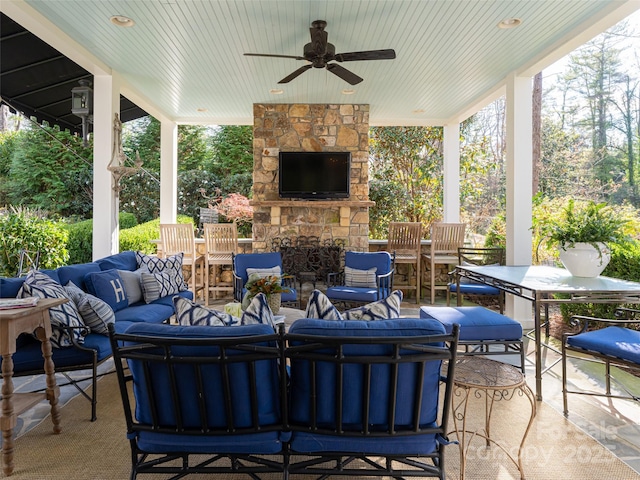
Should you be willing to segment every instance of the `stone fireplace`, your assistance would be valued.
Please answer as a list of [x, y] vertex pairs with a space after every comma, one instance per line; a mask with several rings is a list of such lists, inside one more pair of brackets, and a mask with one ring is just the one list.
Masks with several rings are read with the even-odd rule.
[[[321, 240], [342, 241], [348, 249], [368, 251], [369, 217], [368, 208], [373, 205], [368, 196], [368, 150], [369, 106], [357, 104], [254, 104], [254, 138], [253, 149], [254, 159], [253, 182], [254, 187], [252, 204], [254, 208], [253, 233], [253, 252], [269, 251], [274, 238], [312, 236]], [[278, 160], [280, 151], [351, 151], [350, 199], [317, 200], [280, 199], [278, 193]]]

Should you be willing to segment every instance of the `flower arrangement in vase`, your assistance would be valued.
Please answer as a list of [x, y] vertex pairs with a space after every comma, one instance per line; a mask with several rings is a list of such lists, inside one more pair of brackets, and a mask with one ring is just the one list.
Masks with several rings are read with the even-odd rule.
[[291, 291], [282, 285], [282, 276], [275, 275], [263, 277], [256, 273], [249, 275], [246, 285], [245, 283], [246, 292], [243, 298], [242, 305], [242, 310], [246, 309], [253, 298], [259, 293], [264, 293], [267, 299], [269, 306], [274, 314], [278, 313], [281, 301], [281, 294]]

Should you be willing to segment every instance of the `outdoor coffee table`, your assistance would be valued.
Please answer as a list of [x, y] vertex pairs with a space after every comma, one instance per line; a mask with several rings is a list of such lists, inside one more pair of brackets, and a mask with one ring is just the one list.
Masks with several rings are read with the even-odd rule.
[[[480, 356], [460, 357], [456, 363], [453, 383], [452, 410], [454, 430], [448, 434], [455, 433], [459, 442], [460, 454], [460, 480], [465, 479], [466, 462], [472, 440], [477, 436], [485, 439], [487, 448], [492, 443], [502, 450], [506, 456], [516, 465], [521, 475], [521, 480], [525, 478], [522, 463], [522, 453], [524, 444], [536, 413], [536, 402], [534, 394], [525, 381], [524, 375], [517, 367]], [[495, 402], [511, 400], [516, 394], [527, 397], [531, 405], [531, 412], [529, 420], [518, 449], [518, 455], [517, 459], [502, 445], [490, 437], [490, 422]], [[475, 399], [485, 401], [485, 417], [484, 426], [475, 430], [470, 430], [467, 425], [469, 402]]]

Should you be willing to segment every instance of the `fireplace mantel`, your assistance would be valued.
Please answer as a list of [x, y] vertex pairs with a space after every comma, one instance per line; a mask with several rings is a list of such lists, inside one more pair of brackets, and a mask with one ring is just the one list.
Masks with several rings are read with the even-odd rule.
[[354, 207], [358, 208], [365, 207], [371, 207], [375, 206], [375, 202], [371, 201], [349, 200], [341, 200], [337, 199], [333, 200], [298, 200], [292, 199], [290, 200], [272, 200], [250, 201], [250, 205], [257, 207], [298, 207], [309, 208]]

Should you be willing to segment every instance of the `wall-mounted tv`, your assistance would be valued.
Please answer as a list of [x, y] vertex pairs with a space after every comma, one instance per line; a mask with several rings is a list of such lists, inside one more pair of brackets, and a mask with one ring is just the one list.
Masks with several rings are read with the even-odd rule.
[[286, 198], [319, 199], [342, 198], [348, 198], [350, 193], [350, 172], [351, 152], [279, 152], [279, 197]]

